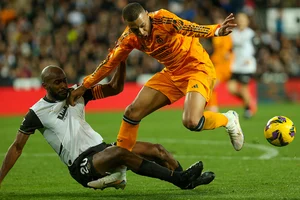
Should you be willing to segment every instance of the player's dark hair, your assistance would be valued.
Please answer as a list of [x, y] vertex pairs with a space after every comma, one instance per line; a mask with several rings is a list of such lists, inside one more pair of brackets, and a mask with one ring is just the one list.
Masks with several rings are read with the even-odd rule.
[[124, 7], [122, 13], [123, 18], [125, 21], [129, 21], [130, 22], [135, 21], [143, 11], [145, 11], [143, 7], [138, 3], [130, 3]]

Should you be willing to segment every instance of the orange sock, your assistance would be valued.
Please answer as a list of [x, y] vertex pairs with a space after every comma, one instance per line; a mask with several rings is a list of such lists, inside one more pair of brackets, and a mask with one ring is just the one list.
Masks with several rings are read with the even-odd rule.
[[228, 122], [228, 120], [226, 116], [220, 113], [217, 113], [209, 111], [205, 111], [203, 115], [205, 118], [204, 126], [203, 126], [202, 130], [211, 130], [219, 127], [226, 126]]
[[[126, 120], [127, 119], [124, 115], [121, 125], [117, 138], [117, 146], [124, 148], [130, 151], [132, 151], [133, 148], [136, 142], [139, 125], [139, 121], [137, 121]], [[125, 118], [125, 120], [123, 119]]]

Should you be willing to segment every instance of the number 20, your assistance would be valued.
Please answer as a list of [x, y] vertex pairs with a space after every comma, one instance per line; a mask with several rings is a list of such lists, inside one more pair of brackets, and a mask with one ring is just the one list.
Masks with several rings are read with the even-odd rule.
[[80, 170], [81, 174], [84, 174], [82, 175], [89, 173], [89, 171], [87, 167], [87, 164], [88, 160], [89, 159], [85, 158], [81, 161], [83, 162], [80, 164]]

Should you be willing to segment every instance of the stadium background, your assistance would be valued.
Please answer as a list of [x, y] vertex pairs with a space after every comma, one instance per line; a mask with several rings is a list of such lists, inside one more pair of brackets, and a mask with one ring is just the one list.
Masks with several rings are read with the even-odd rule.
[[[81, 83], [83, 77], [91, 73], [106, 56], [109, 48], [112, 48], [125, 27], [121, 17], [121, 10], [127, 3], [133, 1], [125, 0], [76, 0], [72, 1], [64, 0], [1, 0], [0, 5], [0, 88], [1, 104], [6, 106], [0, 108], [0, 114], [24, 114], [31, 105], [45, 93], [41, 86], [39, 75], [42, 69], [49, 64], [58, 65], [64, 69], [70, 84]], [[251, 20], [251, 26], [256, 32], [255, 42], [258, 67], [255, 79], [251, 84], [251, 90], [258, 98], [259, 103], [294, 102], [300, 101], [300, 0], [192, 0], [188, 1], [178, 0], [137, 0], [149, 11], [154, 11], [161, 8], [169, 9], [181, 17], [200, 24], [212, 24], [215, 17], [225, 15], [231, 12], [236, 13], [242, 11], [247, 13]], [[116, 109], [122, 109], [131, 102], [145, 80], [152, 74], [161, 70], [163, 66], [150, 57], [138, 51], [133, 51], [127, 61], [127, 82], [124, 92], [116, 97], [112, 97], [100, 102], [94, 102], [87, 107], [88, 111], [96, 111]], [[228, 94], [225, 83], [218, 88], [219, 93], [219, 101], [223, 106], [242, 105], [239, 101]], [[207, 52], [212, 53], [211, 39], [200, 39]], [[181, 108], [182, 100], [172, 106]]]
[[[84, 188], [69, 176], [68, 170], [53, 151], [38, 131], [29, 139], [21, 156], [1, 185], [0, 192], [0, 200], [69, 200], [78, 199], [82, 200], [103, 199], [109, 200], [132, 199], [151, 200], [155, 199], [172, 200], [193, 199], [210, 200], [214, 199], [251, 200], [300, 199], [300, 189], [299, 185], [300, 175], [300, 140], [297, 132], [294, 142], [285, 147], [274, 147], [264, 138], [263, 131], [268, 120], [275, 115], [284, 115], [292, 119], [298, 129], [300, 119], [299, 110], [300, 83], [299, 70], [299, 49], [300, 45], [299, 28], [300, 0], [201, 0], [193, 1], [137, 0], [150, 11], [162, 8], [168, 8], [184, 18], [203, 24], [210, 24], [218, 13], [237, 12], [243, 10], [251, 16], [251, 26], [257, 33], [255, 42], [257, 50], [258, 68], [255, 81], [252, 82], [252, 92], [256, 94], [259, 100], [258, 111], [252, 119], [239, 118], [245, 134], [245, 145], [241, 152], [234, 151], [226, 133], [223, 128], [198, 133], [187, 130], [181, 123], [182, 113], [182, 106], [180, 101], [175, 105], [178, 109], [160, 110], [146, 117], [139, 128], [139, 140], [161, 144], [179, 160], [185, 169], [198, 160], [204, 161], [204, 171], [214, 171], [217, 177], [211, 184], [199, 187], [191, 191], [181, 190], [166, 182], [139, 176], [128, 170], [126, 190], [122, 191], [109, 188], [102, 191]], [[58, 64], [65, 70], [71, 83], [79, 83], [84, 75], [91, 73], [106, 54], [124, 28], [120, 15], [121, 9], [129, 0], [75, 0], [71, 1], [55, 0], [0, 0], [0, 128], [0, 163], [2, 163], [8, 149], [14, 140], [16, 133], [29, 106], [42, 97], [46, 92], [40, 88], [39, 72], [48, 64]], [[87, 107], [89, 112], [86, 116], [87, 122], [109, 142], [115, 142], [122, 118], [123, 107], [130, 103], [141, 86], [135, 82], [141, 82], [162, 67], [149, 57], [134, 50], [128, 59], [127, 80], [124, 92], [117, 96], [89, 103]], [[239, 102], [227, 93], [225, 85], [219, 89], [222, 106], [221, 113], [233, 107], [239, 113], [244, 112]], [[211, 40], [200, 40], [210, 54], [211, 52]], [[119, 111], [111, 112], [116, 107]]]

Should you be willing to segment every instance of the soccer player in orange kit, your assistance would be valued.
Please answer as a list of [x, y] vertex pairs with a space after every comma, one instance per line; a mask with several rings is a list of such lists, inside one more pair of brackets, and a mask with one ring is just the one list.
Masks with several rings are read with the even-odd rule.
[[226, 113], [216, 113], [209, 111], [204, 111], [206, 105], [210, 98], [216, 79], [216, 74], [215, 69], [207, 53], [199, 42], [198, 38], [203, 37], [224, 36], [230, 34], [232, 30], [236, 25], [231, 22], [234, 20], [233, 14], [229, 15], [222, 24], [216, 25], [199, 25], [180, 18], [168, 11], [163, 9], [149, 13], [138, 3], [130, 3], [124, 8], [122, 13], [124, 20], [128, 25], [115, 46], [110, 52], [105, 60], [101, 62], [95, 71], [90, 75], [85, 78], [82, 85], [70, 93], [69, 100], [70, 105], [75, 105], [75, 101], [89, 88], [96, 84], [108, 75], [114, 69], [118, 66], [120, 62], [125, 60], [133, 49], [137, 49], [151, 56], [156, 59], [166, 67], [163, 70], [155, 74], [144, 86], [139, 93], [134, 101], [126, 108], [117, 139], [117, 145], [131, 151], [136, 141], [139, 124], [141, 119], [160, 108], [176, 101], [185, 95], [184, 109], [182, 119], [184, 126], [192, 131], [211, 130], [220, 127], [225, 127], [228, 133], [234, 149], [238, 151], [242, 149], [244, 142], [244, 137], [239, 122], [238, 114], [234, 111], [229, 111]]

